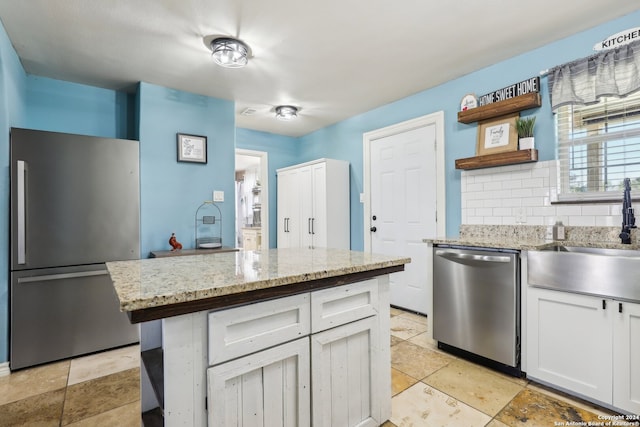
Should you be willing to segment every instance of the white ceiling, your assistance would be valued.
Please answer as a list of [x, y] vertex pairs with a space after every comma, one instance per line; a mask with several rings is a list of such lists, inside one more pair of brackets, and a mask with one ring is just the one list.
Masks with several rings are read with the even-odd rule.
[[[237, 126], [291, 136], [299, 136], [434, 86], [629, 13], [640, 7], [635, 0], [538, 0], [529, 2], [509, 0], [269, 0], [0, 0], [0, 18], [26, 70], [30, 74], [113, 89], [124, 89], [139, 81], [235, 101]], [[202, 38], [212, 34], [237, 36], [250, 46], [254, 56], [244, 69], [223, 69], [214, 63]], [[292, 104], [301, 108], [298, 121], [284, 122], [275, 119], [273, 109], [279, 104]], [[239, 114], [249, 106], [257, 112], [250, 117]]]

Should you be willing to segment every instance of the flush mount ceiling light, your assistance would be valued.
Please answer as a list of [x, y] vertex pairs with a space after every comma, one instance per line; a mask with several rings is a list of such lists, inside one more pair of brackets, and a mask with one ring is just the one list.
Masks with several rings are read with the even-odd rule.
[[299, 110], [297, 107], [288, 105], [284, 105], [275, 107], [276, 117], [277, 119], [286, 121], [294, 119], [297, 117], [297, 113]]
[[209, 48], [210, 47], [214, 61], [220, 66], [228, 68], [239, 68], [243, 67], [247, 64], [250, 53], [250, 49], [247, 44], [237, 39], [229, 37], [219, 37], [211, 40]]

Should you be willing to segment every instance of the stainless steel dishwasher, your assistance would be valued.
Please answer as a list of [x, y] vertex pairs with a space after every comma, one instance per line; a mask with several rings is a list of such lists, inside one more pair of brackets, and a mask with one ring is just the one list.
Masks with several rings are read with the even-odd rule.
[[520, 272], [519, 251], [509, 250], [438, 245], [434, 247], [433, 292], [433, 335], [440, 348], [470, 357], [481, 356], [481, 362], [491, 364], [514, 375], [520, 375]]

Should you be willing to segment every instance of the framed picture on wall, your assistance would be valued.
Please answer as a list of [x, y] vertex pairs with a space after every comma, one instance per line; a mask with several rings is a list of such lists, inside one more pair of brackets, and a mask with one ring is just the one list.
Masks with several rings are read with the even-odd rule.
[[177, 161], [182, 162], [207, 163], [207, 136], [202, 136], [177, 133]]
[[516, 125], [516, 120], [519, 116], [519, 112], [488, 120], [478, 122], [478, 128], [476, 150], [476, 156], [513, 151], [518, 150], [518, 141]]

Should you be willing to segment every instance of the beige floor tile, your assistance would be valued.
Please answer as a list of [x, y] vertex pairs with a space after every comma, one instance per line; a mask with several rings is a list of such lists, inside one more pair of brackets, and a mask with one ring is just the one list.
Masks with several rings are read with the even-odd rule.
[[392, 398], [392, 415], [390, 421], [400, 427], [423, 427], [451, 426], [480, 427], [484, 426], [491, 420], [489, 416], [429, 386], [420, 382]]
[[405, 340], [415, 336], [422, 333], [426, 332], [427, 326], [402, 316], [395, 316], [390, 319], [390, 325], [391, 329], [390, 334]]
[[445, 354], [433, 351], [408, 342], [403, 342], [391, 348], [391, 363], [392, 367], [416, 379], [421, 379], [429, 375], [448, 364], [455, 359]]
[[138, 368], [140, 365], [140, 349], [139, 345], [134, 345], [73, 359], [70, 366], [68, 385], [71, 385], [130, 369]]
[[578, 398], [542, 385], [535, 383], [530, 383], [527, 388], [546, 395], [552, 398], [584, 410], [600, 415], [617, 415], [617, 413], [605, 408], [596, 405]]
[[493, 417], [511, 401], [524, 387], [501, 377], [488, 369], [463, 360], [459, 359], [452, 362], [423, 380], [427, 384]]
[[70, 361], [63, 361], [14, 372], [7, 376], [0, 377], [0, 405], [43, 393], [66, 387]]
[[390, 312], [391, 316], [396, 316], [404, 313], [404, 311], [394, 307], [390, 307]]
[[141, 425], [141, 408], [140, 401], [137, 401], [82, 420], [75, 423], [69, 424], [69, 427], [93, 427], [97, 426], [104, 427], [108, 427], [137, 426]]
[[572, 420], [575, 424], [601, 421], [596, 414], [576, 407], [529, 388], [524, 388], [495, 418], [511, 427], [528, 426], [544, 426], [565, 425]]
[[59, 426], [65, 394], [65, 388], [47, 392], [16, 401], [0, 406], [0, 425], [15, 427], [22, 426], [55, 427]]
[[395, 395], [403, 391], [418, 382], [418, 380], [402, 372], [392, 368], [391, 370], [392, 386], [392, 395]]
[[491, 422], [486, 425], [486, 427], [511, 427], [506, 424], [502, 423], [502, 422], [495, 419], [494, 418]]
[[391, 335], [390, 335], [390, 345], [393, 346], [398, 344], [402, 342], [404, 342], [405, 341], [395, 336]]
[[403, 312], [398, 316], [409, 319], [417, 323], [419, 323], [425, 326], [429, 325], [428, 324], [428, 321], [427, 316], [419, 314], [408, 312]]
[[140, 399], [140, 377], [139, 368], [136, 368], [69, 386], [67, 389], [63, 412], [62, 425], [70, 424], [136, 401]]
[[422, 347], [433, 350], [440, 351], [437, 347], [437, 341], [432, 339], [429, 332], [424, 332], [408, 339], [407, 341]]

